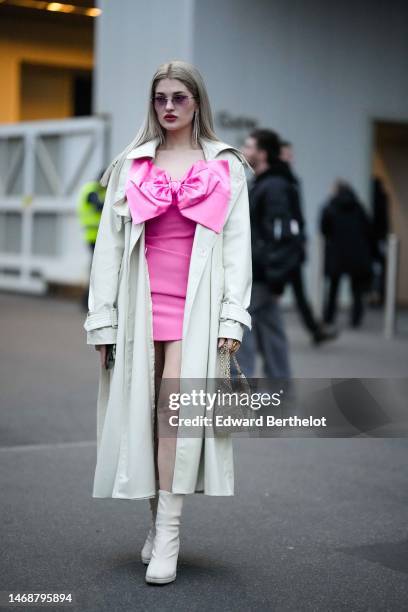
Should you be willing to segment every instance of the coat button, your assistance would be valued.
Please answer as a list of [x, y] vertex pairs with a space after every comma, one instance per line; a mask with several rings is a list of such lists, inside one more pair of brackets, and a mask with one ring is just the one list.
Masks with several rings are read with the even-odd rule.
[[200, 250], [200, 254], [201, 256], [205, 256], [207, 252], [207, 250], [203, 248], [201, 249]]

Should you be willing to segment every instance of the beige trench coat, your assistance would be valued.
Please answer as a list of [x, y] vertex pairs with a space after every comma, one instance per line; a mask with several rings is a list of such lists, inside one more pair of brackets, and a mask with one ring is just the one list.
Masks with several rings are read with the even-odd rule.
[[[116, 343], [116, 361], [112, 370], [100, 367], [97, 403], [97, 457], [92, 496], [131, 499], [149, 498], [155, 496], [154, 443], [153, 435], [155, 386], [154, 371], [154, 348], [150, 289], [144, 242], [144, 223], [132, 224], [125, 193], [125, 183], [133, 158], [149, 156], [153, 159], [159, 142], [157, 138], [131, 150], [121, 171], [114, 169], [109, 181], [91, 267], [88, 313], [84, 325], [89, 345]], [[242, 339], [244, 325], [251, 328], [251, 318], [247, 311], [250, 302], [252, 279], [251, 248], [248, 191], [241, 153], [226, 143], [199, 139], [206, 159], [225, 159], [229, 161], [231, 181], [231, 193], [228, 211], [222, 232], [218, 234], [200, 224], [196, 225], [190, 263], [184, 317], [180, 384], [183, 379], [210, 379], [219, 375], [218, 337]], [[234, 495], [234, 477], [232, 441], [230, 436], [222, 437], [206, 436], [206, 428], [202, 428], [201, 437], [178, 437], [172, 491], [176, 493], [202, 493], [210, 495]]]

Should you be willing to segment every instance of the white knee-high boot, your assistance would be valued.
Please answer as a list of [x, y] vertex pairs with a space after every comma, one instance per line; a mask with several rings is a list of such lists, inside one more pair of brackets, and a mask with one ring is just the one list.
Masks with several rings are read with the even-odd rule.
[[150, 506], [152, 522], [147, 536], [144, 544], [141, 551], [141, 559], [144, 564], [148, 564], [151, 558], [155, 533], [155, 525], [157, 509], [158, 501], [158, 490], [156, 490], [156, 494], [154, 498], [149, 498], [149, 502]]
[[185, 494], [176, 494], [160, 489], [158, 503], [156, 519], [156, 532], [153, 543], [153, 547], [151, 559], [146, 572], [146, 582], [162, 584], [174, 581], [176, 577], [178, 555], [180, 546], [179, 531], [180, 521], [183, 503]]

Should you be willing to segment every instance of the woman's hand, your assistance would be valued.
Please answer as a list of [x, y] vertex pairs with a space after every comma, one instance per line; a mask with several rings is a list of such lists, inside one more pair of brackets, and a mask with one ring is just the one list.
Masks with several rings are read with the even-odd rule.
[[218, 348], [219, 348], [225, 344], [227, 345], [231, 353], [235, 352], [239, 349], [241, 344], [238, 340], [229, 338], [219, 338], [218, 343]]
[[106, 358], [107, 345], [95, 345], [95, 350], [99, 351], [100, 353], [100, 361], [103, 368], [105, 366]]

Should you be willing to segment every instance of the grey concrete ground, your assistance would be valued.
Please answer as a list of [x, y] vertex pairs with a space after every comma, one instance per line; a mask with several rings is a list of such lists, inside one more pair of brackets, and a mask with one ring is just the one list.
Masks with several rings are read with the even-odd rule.
[[[82, 325], [84, 316], [75, 303], [58, 299], [48, 299], [0, 294], [1, 370], [0, 476], [1, 480], [1, 591], [24, 592], [72, 592], [76, 599], [75, 611], [181, 610], [382, 611], [408, 610], [408, 489], [407, 466], [407, 439], [235, 439], [236, 495], [232, 497], [187, 496], [183, 515], [178, 575], [175, 583], [158, 588], [144, 583], [145, 568], [138, 558], [148, 525], [148, 503], [143, 501], [92, 499], [91, 490], [95, 457], [95, 410], [97, 375], [97, 353], [86, 345]], [[387, 343], [381, 336], [379, 313], [370, 312], [363, 331], [345, 331], [337, 342], [313, 349], [294, 312], [286, 314], [295, 376], [307, 377], [405, 377], [408, 352], [407, 335]]]

